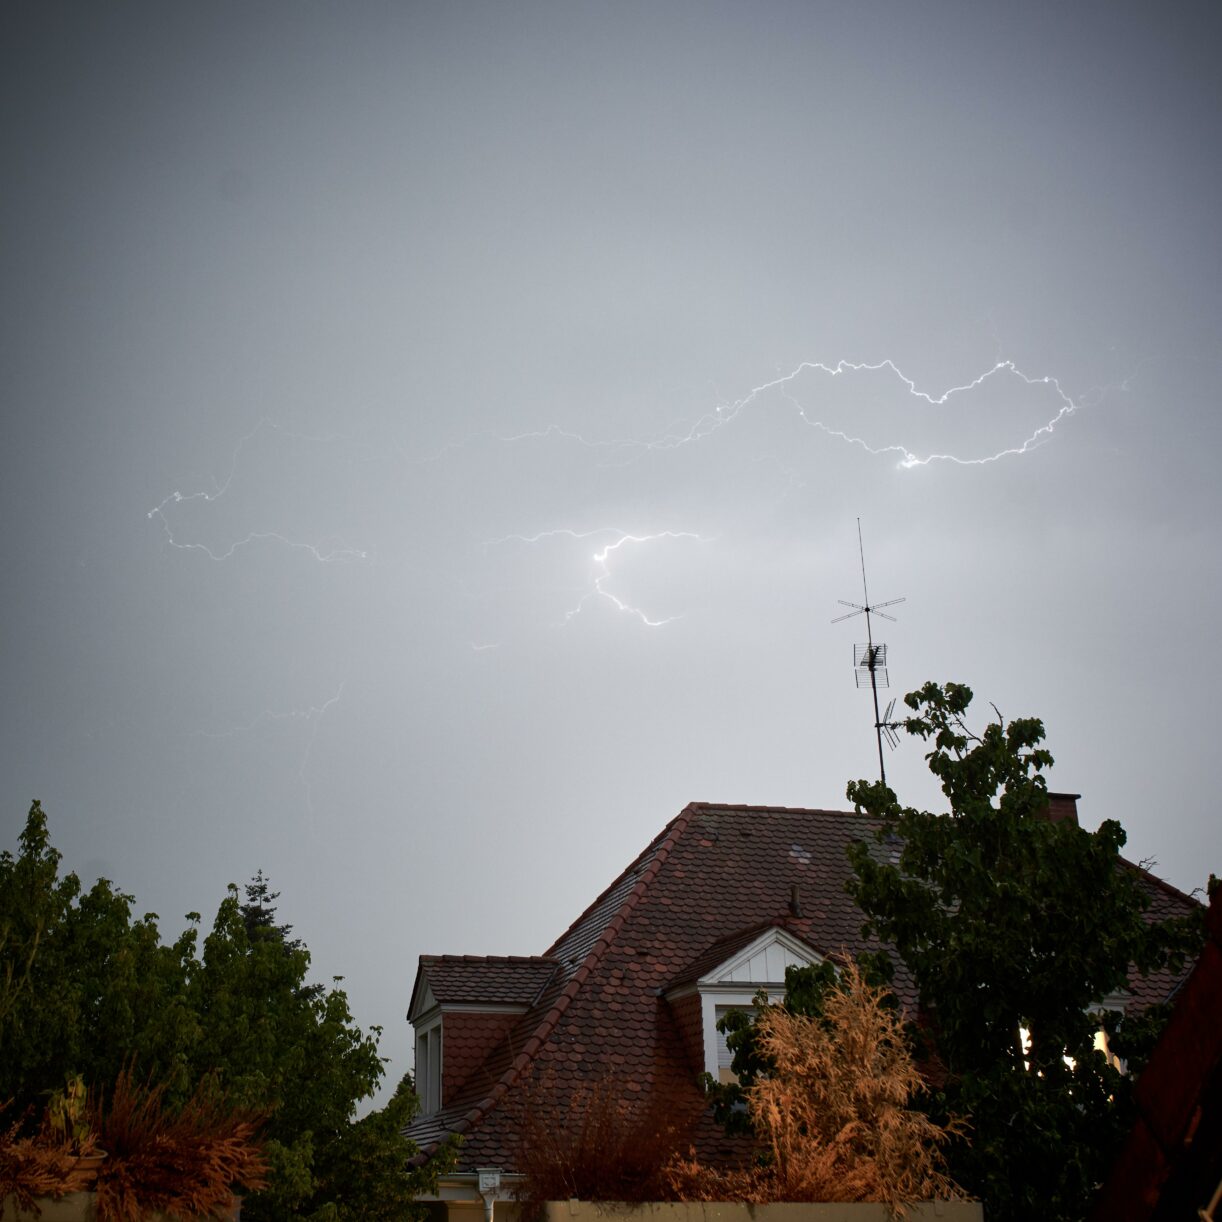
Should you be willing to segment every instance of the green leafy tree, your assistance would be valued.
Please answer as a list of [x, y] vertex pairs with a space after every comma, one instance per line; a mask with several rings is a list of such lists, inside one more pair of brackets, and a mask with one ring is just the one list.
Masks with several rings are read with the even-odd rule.
[[26, 824], [19, 838], [19, 853], [15, 856], [7, 849], [0, 853], [0, 1033], [11, 1030], [15, 1012], [29, 988], [39, 950], [49, 929], [54, 929], [79, 891], [79, 884], [73, 876], [61, 881], [58, 876], [60, 855], [50, 844], [46, 816], [36, 800], [29, 810]]
[[407, 1080], [385, 1107], [357, 1120], [357, 1106], [377, 1089], [385, 1069], [377, 1047], [378, 1028], [365, 1033], [354, 1022], [343, 989], [309, 982], [310, 953], [275, 916], [275, 894], [261, 870], [247, 887], [245, 905], [231, 886], [201, 947], [197, 914], [188, 914], [189, 926], [173, 944], [162, 944], [155, 915], [133, 918], [133, 899], [102, 879], [84, 893], [75, 874], [60, 875], [60, 855], [50, 844], [45, 813], [34, 802], [16, 853], [0, 852], [0, 1100], [14, 1099], [19, 1114], [77, 1073], [94, 1088], [107, 1087], [132, 1063], [140, 1076], [164, 1085], [167, 1105], [183, 1105], [201, 1081], [212, 1074], [235, 1106], [263, 1113], [271, 1173], [266, 1191], [248, 1197], [242, 1215], [257, 1222], [309, 1219], [329, 1222], [398, 1216], [414, 1195], [428, 1187], [439, 1163], [422, 1172], [407, 1168], [415, 1148], [400, 1134], [416, 1105]]
[[[968, 1117], [973, 1136], [950, 1150], [951, 1173], [981, 1198], [991, 1219], [1080, 1219], [1131, 1120], [1131, 1077], [1122, 1075], [1095, 1046], [1102, 1000], [1124, 989], [1131, 966], [1144, 973], [1169, 963], [1180, 964], [1199, 942], [1199, 921], [1150, 922], [1145, 912], [1149, 901], [1119, 856], [1126, 835], [1111, 819], [1092, 834], [1067, 821], [1050, 822], [1044, 771], [1052, 762], [1039, 719], [997, 720], [975, 734], [965, 720], [973, 693], [961, 684], [929, 684], [908, 696], [907, 731], [931, 744], [927, 759], [949, 802], [950, 814], [936, 814], [901, 806], [886, 784], [851, 782], [847, 795], [860, 809], [883, 820], [878, 843], [901, 843], [897, 863], [877, 846], [862, 842], [849, 849], [855, 876], [848, 888], [867, 918], [865, 931], [877, 934], [911, 970], [920, 995], [922, 1033], [938, 1073], [926, 1104], [935, 1118]], [[1111, 1032], [1122, 1042], [1125, 1023], [1111, 1020]], [[874, 966], [889, 971], [889, 954], [882, 951]]]
[[[404, 1075], [387, 1105], [350, 1124], [317, 1153], [314, 1171], [317, 1195], [326, 1202], [315, 1217], [343, 1222], [398, 1222], [412, 1216], [412, 1201], [425, 1185], [432, 1187], [434, 1171], [405, 1173], [406, 1160], [416, 1151], [401, 1133], [417, 1112], [418, 1103], [410, 1075]], [[448, 1160], [444, 1152], [437, 1161], [439, 1166]]]
[[[354, 1182], [376, 1197], [388, 1197], [401, 1204], [423, 1188], [421, 1173], [408, 1171], [407, 1162], [415, 1150], [398, 1132], [412, 1114], [403, 1085], [387, 1107], [361, 1120], [354, 1118], [358, 1102], [375, 1092], [384, 1071], [375, 1033], [363, 1033], [353, 1022], [345, 992], [308, 984], [309, 953], [299, 940], [289, 938], [290, 927], [275, 924], [274, 894], [260, 872], [247, 889], [247, 904], [240, 904], [237, 888], [232, 886], [203, 945], [203, 962], [192, 983], [193, 1008], [210, 1016], [194, 1058], [197, 1065], [220, 1070], [223, 1084], [236, 1103], [271, 1111], [266, 1133], [273, 1172], [269, 1189], [249, 1199], [243, 1214], [256, 1222], [297, 1218], [340, 1219], [379, 1215], [365, 1212], [368, 1203], [352, 1199]], [[367, 1173], [353, 1181], [343, 1172], [348, 1155], [360, 1156]]]
[[59, 874], [60, 854], [50, 844], [45, 813], [36, 801], [29, 811], [17, 854], [0, 853], [0, 979], [5, 982], [4, 1002], [0, 1004], [0, 1099], [13, 1099], [18, 1112], [38, 1103], [41, 1094], [79, 1073], [92, 1083], [112, 1082], [127, 1059], [133, 1058], [168, 1075], [174, 1067], [186, 1081], [184, 1049], [193, 1043], [197, 1021], [184, 1002], [183, 992], [193, 958], [190, 934], [170, 948], [161, 944], [154, 914], [135, 922], [132, 917], [132, 899], [101, 878], [85, 893], [75, 873]]

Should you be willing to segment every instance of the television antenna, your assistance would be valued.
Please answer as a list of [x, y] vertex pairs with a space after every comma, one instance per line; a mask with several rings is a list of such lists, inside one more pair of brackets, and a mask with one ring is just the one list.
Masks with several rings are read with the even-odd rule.
[[854, 666], [857, 688], [869, 686], [872, 694], [881, 781], [886, 784], [883, 738], [893, 750], [898, 743], [896, 730], [900, 723], [892, 721], [895, 699], [891, 701], [884, 716], [879, 715], [878, 689], [890, 687], [886, 663], [887, 645], [873, 641], [871, 617], [875, 616], [896, 623], [895, 617], [880, 610], [906, 601], [903, 597], [870, 605], [868, 593], [860, 517], [857, 524], [863, 584], [863, 603], [859, 604], [845, 600], [836, 601], [854, 609], [835, 618], [830, 622], [837, 623], [862, 615], [866, 617], [867, 643], [854, 645]]

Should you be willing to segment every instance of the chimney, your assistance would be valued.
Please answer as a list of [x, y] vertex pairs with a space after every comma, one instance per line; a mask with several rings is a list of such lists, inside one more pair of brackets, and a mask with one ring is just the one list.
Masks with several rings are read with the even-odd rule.
[[1075, 826], [1079, 825], [1076, 803], [1081, 794], [1061, 793], [1048, 792], [1049, 803], [1045, 817], [1051, 822], [1056, 823], [1064, 821], [1070, 822]]

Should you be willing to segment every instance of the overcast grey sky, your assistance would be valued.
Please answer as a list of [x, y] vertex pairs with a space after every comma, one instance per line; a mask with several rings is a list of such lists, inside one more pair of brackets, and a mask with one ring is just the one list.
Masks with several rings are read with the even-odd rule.
[[[829, 622], [862, 592], [855, 523], [861, 516], [872, 598], [907, 598], [884, 633], [895, 695], [931, 678], [963, 680], [1008, 715], [1045, 718], [1057, 789], [1080, 792], [1083, 823], [1120, 818], [1134, 857], [1188, 890], [1222, 867], [1214, 785], [1219, 654], [1220, 246], [1218, 7], [1212, 4], [58, 4], [41, 0], [0, 14], [4, 596], [0, 812], [7, 848], [37, 795], [70, 868], [115, 879], [176, 936], [189, 909], [213, 914], [227, 884], [267, 870], [321, 977], [343, 973], [359, 1020], [384, 1025], [392, 1082], [409, 1063], [405, 1010], [419, 952], [538, 953], [689, 799], [843, 807], [845, 782], [876, 769], [868, 696], [854, 688], [851, 660], [862, 624]], [[904, 801], [937, 804], [917, 743], [892, 755], [888, 774]]]

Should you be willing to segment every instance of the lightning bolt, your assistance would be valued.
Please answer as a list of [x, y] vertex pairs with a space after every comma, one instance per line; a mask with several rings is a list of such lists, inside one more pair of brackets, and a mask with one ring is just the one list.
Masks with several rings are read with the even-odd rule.
[[[630, 464], [650, 454], [664, 454], [703, 443], [755, 412], [778, 407], [795, 421], [831, 440], [881, 458], [893, 458], [900, 472], [933, 465], [981, 466], [1026, 455], [1046, 443], [1073, 414], [1096, 404], [1111, 387], [1096, 388], [1075, 399], [1053, 375], [1031, 376], [1011, 360], [999, 359], [976, 376], [941, 390], [927, 389], [890, 358], [876, 361], [803, 361], [752, 388], [734, 400], [724, 400], [693, 418], [663, 422], [657, 432], [617, 437], [592, 435], [555, 423], [514, 432], [482, 431], [449, 441], [433, 454], [411, 456], [400, 444], [378, 447], [342, 434], [314, 435], [293, 432], [265, 418], [235, 444], [224, 478], [207, 489], [191, 492], [174, 491], [146, 513], [159, 523], [165, 543], [178, 550], [200, 552], [214, 562], [227, 561], [240, 550], [264, 544], [300, 551], [319, 564], [364, 563], [371, 559], [370, 551], [341, 542], [333, 546], [274, 530], [251, 531], [222, 547], [182, 536], [180, 512], [189, 505], [211, 506], [231, 493], [255, 443], [268, 436], [304, 444], [357, 446], [367, 457], [385, 459], [389, 452], [405, 467], [442, 462], [480, 440], [508, 447], [531, 444], [581, 449], [603, 468]], [[923, 414], [968, 400], [990, 383], [1015, 383], [1027, 420], [1020, 434], [992, 452], [972, 454], [931, 446], [923, 450], [905, 439], [880, 442], [863, 425], [840, 427], [824, 419], [808, 404], [820, 384], [860, 378], [880, 379], [895, 390], [892, 406], [906, 402]], [[560, 622], [568, 624], [600, 600], [647, 628], [661, 628], [682, 616], [661, 616], [631, 602], [617, 588], [615, 578], [626, 552], [677, 540], [709, 541], [693, 531], [630, 532], [611, 528], [583, 531], [568, 528], [491, 540], [485, 545], [539, 545], [550, 539], [599, 539], [585, 591]], [[796, 471], [780, 454], [773, 453], [753, 459], [774, 463], [793, 488], [804, 486]], [[498, 647], [494, 638], [471, 641], [472, 652], [481, 653]], [[1033, 417], [1026, 413], [1050, 401], [1050, 406]]]
[[180, 506], [195, 502], [210, 504], [219, 501], [228, 493], [237, 472], [242, 452], [263, 433], [270, 432], [288, 439], [313, 444], [329, 445], [341, 442], [364, 447], [372, 454], [373, 450], [368, 444], [340, 434], [314, 435], [295, 433], [265, 418], [259, 421], [253, 429], [238, 440], [231, 455], [228, 473], [222, 482], [213, 481], [213, 489], [186, 493], [176, 490], [147, 512], [146, 519], [159, 521], [167, 545], [179, 550], [201, 552], [213, 561], [220, 562], [230, 559], [239, 550], [260, 543], [277, 543], [291, 550], [303, 551], [320, 563], [363, 562], [371, 559], [369, 551], [343, 546], [327, 549], [306, 541], [293, 539], [275, 531], [252, 531], [219, 552], [205, 544], [180, 540], [176, 536], [167, 511], [172, 506]]
[[148, 518], [159, 517], [169, 546], [186, 551], [201, 551], [213, 561], [220, 562], [229, 559], [240, 549], [262, 542], [279, 543], [291, 550], [299, 550], [307, 553], [320, 563], [332, 563], [346, 561], [362, 562], [371, 559], [369, 551], [341, 546], [327, 550], [307, 542], [291, 539], [277, 532], [267, 531], [251, 532], [234, 542], [222, 552], [216, 552], [205, 544], [194, 542], [183, 542], [175, 538], [164, 512], [166, 505], [192, 499], [199, 494], [184, 495], [175, 493], [148, 512]]
[[[1094, 406], [1108, 388], [1096, 389], [1087, 397], [1073, 398], [1053, 375], [1028, 376], [1012, 360], [1000, 360], [978, 376], [938, 393], [924, 390], [890, 358], [875, 362], [838, 361], [834, 364], [818, 361], [803, 361], [786, 373], [759, 384], [734, 401], [720, 403], [693, 421], [645, 438], [593, 438], [555, 424], [516, 433], [500, 433], [489, 430], [469, 434], [464, 440], [451, 442], [418, 462], [435, 462], [481, 439], [511, 445], [534, 441], [561, 441], [627, 461], [646, 453], [679, 449], [704, 441], [732, 423], [771, 392], [779, 392], [806, 426], [875, 456], [896, 455], [898, 468], [907, 470], [940, 462], [964, 466], [984, 465], [1027, 454], [1048, 440], [1062, 422], [1085, 407]], [[970, 394], [992, 380], [1007, 377], [1033, 390], [1045, 389], [1052, 397], [1055, 410], [1047, 420], [1015, 443], [979, 457], [967, 457], [949, 452], [918, 453], [901, 442], [874, 446], [860, 436], [833, 427], [809, 415], [790, 389], [795, 381], [808, 372], [838, 378], [851, 374], [884, 373], [891, 375], [909, 398], [932, 408], [944, 407], [956, 398]]]
[[307, 811], [312, 815], [312, 787], [308, 772], [310, 759], [322, 721], [326, 714], [341, 698], [347, 679], [343, 679], [335, 693], [321, 704], [286, 711], [264, 710], [248, 721], [221, 731], [197, 731], [198, 736], [216, 740], [229, 738], [248, 733], [263, 725], [274, 723], [307, 723], [311, 727], [298, 768], [298, 776], [305, 794]]
[[[923, 390], [890, 359], [872, 363], [842, 360], [833, 365], [816, 361], [803, 361], [789, 372], [753, 388], [745, 395], [729, 404], [719, 404], [713, 411], [702, 416], [685, 432], [665, 435], [647, 444], [649, 449], [672, 449], [701, 440], [731, 423], [745, 410], [770, 391], [777, 390], [796, 410], [803, 423], [845, 443], [862, 448], [872, 455], [898, 454], [900, 469], [909, 469], [937, 462], [946, 462], [962, 465], [981, 465], [1024, 454], [1048, 438], [1062, 421], [1085, 406], [1085, 401], [1075, 401], [1053, 376], [1031, 377], [1021, 371], [1012, 360], [999, 360], [988, 370], [967, 382], [936, 394]], [[945, 406], [955, 397], [968, 394], [1001, 374], [1009, 375], [1031, 388], [1049, 387], [1059, 405], [1053, 416], [1018, 444], [978, 458], [965, 458], [949, 453], [917, 454], [898, 442], [874, 448], [862, 438], [833, 428], [811, 417], [787, 388], [805, 372], [818, 372], [835, 379], [847, 373], [889, 372], [903, 387], [908, 396], [934, 408]]]
[[336, 693], [320, 705], [284, 711], [264, 710], [248, 721], [220, 731], [197, 731], [197, 735], [212, 739], [223, 739], [250, 732], [261, 725], [280, 722], [319, 722], [328, 709], [340, 699], [346, 680], [339, 685]]
[[511, 535], [498, 539], [486, 541], [485, 546], [497, 546], [512, 542], [534, 545], [548, 539], [561, 537], [580, 540], [611, 534], [618, 536], [591, 556], [596, 570], [591, 587], [576, 604], [565, 613], [561, 626], [567, 625], [582, 612], [590, 602], [601, 598], [610, 603], [618, 612], [636, 618], [643, 625], [650, 628], [660, 628], [683, 617], [679, 615], [658, 619], [651, 618], [644, 610], [625, 601], [606, 587], [611, 578], [611, 555], [629, 545], [640, 546], [667, 540], [688, 539], [704, 542], [712, 541], [696, 533], [684, 531], [666, 531], [637, 535], [612, 528], [578, 531], [566, 527], [539, 532], [533, 535]]

